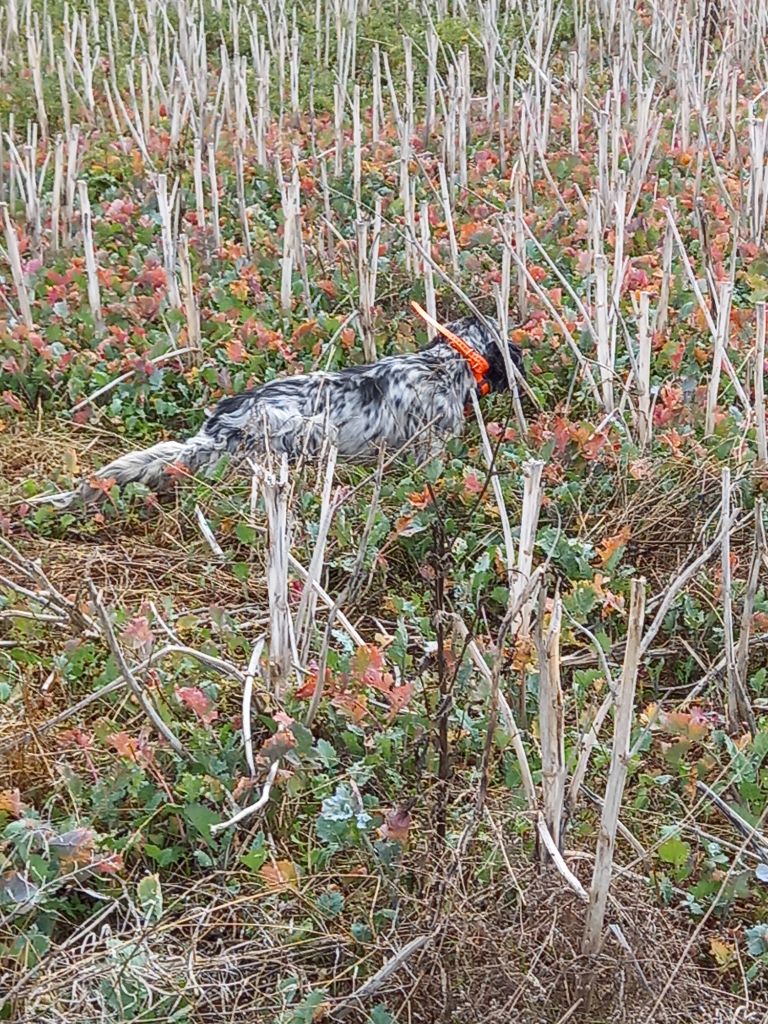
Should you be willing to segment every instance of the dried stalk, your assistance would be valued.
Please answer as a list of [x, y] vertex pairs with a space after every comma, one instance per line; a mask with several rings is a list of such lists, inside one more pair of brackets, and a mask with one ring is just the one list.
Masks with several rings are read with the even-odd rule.
[[724, 466], [721, 475], [721, 584], [723, 608], [723, 637], [725, 650], [727, 687], [726, 718], [727, 725], [731, 733], [739, 733], [743, 723], [749, 723], [754, 730], [755, 724], [745, 687], [745, 680], [741, 678], [738, 671], [734, 639], [732, 581], [730, 553], [730, 535], [729, 524], [731, 508], [731, 478], [730, 467]]
[[[762, 497], [755, 501], [755, 524], [752, 555], [743, 602], [739, 638], [736, 654], [736, 675], [740, 694], [748, 694], [748, 676], [750, 639], [755, 600], [760, 582], [760, 573], [764, 554], [768, 548], [766, 541], [764, 522], [764, 505]], [[750, 708], [750, 718], [748, 719], [753, 735], [755, 735], [755, 722]]]
[[254, 644], [245, 679], [242, 702], [242, 718], [243, 740], [248, 768], [251, 778], [255, 777], [256, 773], [252, 736], [252, 730], [251, 707], [254, 682], [265, 643], [265, 639], [262, 635]]
[[207, 151], [207, 157], [211, 206], [211, 218], [214, 240], [214, 245], [217, 251], [220, 250], [222, 243], [220, 229], [219, 199], [218, 184], [215, 161], [215, 146], [209, 143]]
[[[536, 789], [522, 737], [511, 708], [503, 693], [498, 692], [498, 705], [504, 727], [510, 738], [518, 762], [522, 785], [529, 811], [536, 813], [538, 806]], [[471, 638], [464, 622], [454, 613], [444, 612], [443, 616], [451, 622], [458, 635], [459, 643], [458, 648], [463, 647], [491, 692], [494, 684], [492, 671], [486, 662], [475, 640]], [[531, 593], [534, 585], [538, 585], [538, 571], [531, 580]]]
[[766, 351], [766, 302], [758, 302], [756, 306], [757, 333], [756, 338], [756, 352], [754, 372], [754, 410], [756, 429], [757, 457], [758, 466], [763, 470], [768, 470], [768, 440], [766, 426], [766, 413], [764, 387], [764, 382]]
[[640, 296], [640, 305], [638, 327], [638, 345], [636, 389], [637, 393], [637, 409], [635, 423], [638, 443], [642, 448], [649, 444], [651, 440], [653, 426], [651, 412], [650, 389], [650, 378], [652, 347], [652, 340], [649, 327], [649, 309], [650, 297], [647, 292], [642, 292]]
[[191, 365], [200, 365], [203, 357], [200, 315], [194, 291], [187, 235], [181, 234], [178, 241], [178, 258], [182, 290], [183, 302], [187, 331], [188, 346], [191, 356], [190, 361]]
[[315, 584], [320, 582], [324, 561], [328, 533], [337, 506], [331, 499], [331, 494], [337, 458], [337, 448], [330, 447], [327, 460], [315, 544], [295, 620], [296, 643], [302, 662], [306, 661], [313, 628], [315, 624], [315, 612], [317, 596]]
[[169, 744], [178, 755], [188, 758], [189, 756], [176, 736], [159, 714], [128, 664], [117, 640], [110, 620], [99, 593], [91, 580], [88, 580], [88, 587], [93, 603], [98, 615], [107, 644], [120, 670], [121, 674], [156, 730]]
[[288, 506], [290, 489], [287, 457], [282, 455], [278, 476], [261, 466], [253, 465], [254, 476], [264, 495], [268, 527], [267, 576], [270, 616], [270, 635], [269, 656], [271, 684], [276, 697], [280, 699], [284, 693], [291, 667], [292, 652], [291, 637], [291, 621], [288, 600], [288, 565], [289, 539]]
[[713, 364], [707, 394], [705, 429], [705, 435], [710, 436], [714, 433], [718, 394], [721, 371], [724, 359], [727, 355], [727, 345], [732, 289], [730, 282], [724, 282], [721, 286], [714, 344]]
[[[422, 271], [424, 279], [426, 310], [433, 319], [437, 319], [436, 293], [431, 261], [422, 261]], [[421, 242], [423, 249], [427, 252], [431, 252], [431, 241], [429, 219], [429, 204], [424, 200], [420, 206], [420, 218]]]
[[[540, 460], [529, 460], [522, 466], [523, 478], [523, 500], [520, 524], [516, 571], [510, 594], [510, 603], [519, 599], [529, 582], [532, 570], [535, 543], [542, 498], [542, 476], [545, 463]], [[530, 597], [522, 606], [520, 614], [518, 631], [525, 637], [529, 634], [531, 603]]]
[[33, 330], [34, 322], [32, 316], [30, 300], [26, 288], [15, 227], [10, 218], [7, 204], [1, 204], [4, 228], [7, 256], [18, 301], [22, 320], [27, 328]]
[[101, 332], [103, 327], [100, 292], [92, 229], [92, 216], [86, 181], [81, 179], [77, 183], [81, 214], [81, 222], [87, 278], [87, 289], [89, 304], [97, 332]]
[[612, 869], [613, 855], [618, 819], [628, 766], [633, 708], [638, 669], [642, 655], [641, 644], [645, 612], [645, 580], [632, 580], [627, 638], [622, 674], [617, 693], [612, 754], [604, 798], [582, 948], [585, 955], [595, 955], [601, 943]]
[[279, 767], [279, 759], [273, 762], [269, 770], [261, 795], [257, 801], [237, 813], [227, 820], [211, 825], [210, 829], [212, 836], [252, 817], [266, 806], [269, 800], [271, 792]]
[[168, 293], [169, 304], [174, 308], [179, 308], [181, 304], [176, 274], [176, 249], [172, 224], [172, 210], [174, 206], [178, 188], [178, 178], [175, 182], [169, 200], [166, 174], [158, 174], [156, 184], [156, 194], [161, 225], [161, 232], [162, 246]]
[[560, 637], [562, 614], [562, 603], [559, 594], [555, 594], [549, 627], [545, 637], [543, 624], [546, 598], [546, 592], [543, 587], [540, 593], [538, 622], [535, 634], [539, 672], [539, 723], [542, 769], [542, 806], [547, 827], [556, 847], [561, 849], [562, 839], [561, 829], [564, 818], [564, 802], [566, 775], [564, 733], [563, 699], [560, 678]]

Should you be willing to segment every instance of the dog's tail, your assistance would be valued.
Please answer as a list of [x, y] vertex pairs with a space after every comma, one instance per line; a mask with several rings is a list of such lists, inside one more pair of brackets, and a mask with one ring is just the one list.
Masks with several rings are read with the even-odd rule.
[[[86, 481], [72, 491], [32, 498], [30, 503], [49, 504], [62, 511], [77, 503], [88, 504], [103, 498], [107, 490], [106, 481], [122, 486], [129, 483], [141, 483], [158, 493], [168, 489], [175, 475], [173, 469], [177, 468], [186, 475], [193, 475], [203, 468], [215, 465], [225, 450], [220, 442], [203, 431], [184, 442], [165, 441], [143, 450], [134, 451], [120, 457], [98, 471], [90, 481]], [[105, 481], [105, 486], [99, 486], [98, 481]]]

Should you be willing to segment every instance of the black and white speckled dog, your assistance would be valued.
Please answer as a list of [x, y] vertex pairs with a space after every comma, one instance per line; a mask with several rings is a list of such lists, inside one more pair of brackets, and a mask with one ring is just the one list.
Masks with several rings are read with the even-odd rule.
[[[170, 488], [174, 475], [172, 465], [192, 475], [213, 467], [223, 455], [230, 454], [236, 461], [269, 448], [276, 454], [286, 453], [292, 460], [302, 454], [317, 455], [326, 439], [336, 444], [340, 458], [360, 462], [375, 460], [381, 447], [390, 452], [410, 448], [420, 458], [433, 453], [446, 438], [461, 434], [471, 390], [501, 391], [509, 388], [505, 359], [494, 338], [494, 330], [471, 316], [439, 328], [448, 338], [436, 336], [428, 347], [417, 353], [383, 358], [372, 364], [347, 368], [339, 372], [317, 372], [275, 380], [220, 401], [207, 417], [200, 431], [186, 441], [164, 441], [144, 450], [128, 453], [99, 470], [96, 477], [122, 485], [137, 481], [160, 493]], [[35, 499], [63, 509], [78, 501], [87, 503], [103, 496], [104, 489], [84, 481], [76, 490]], [[523, 373], [520, 349], [509, 341], [509, 357], [518, 372]]]

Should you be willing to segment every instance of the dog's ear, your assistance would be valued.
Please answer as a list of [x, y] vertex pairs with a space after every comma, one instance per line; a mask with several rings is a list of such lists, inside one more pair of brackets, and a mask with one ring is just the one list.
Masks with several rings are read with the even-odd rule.
[[526, 373], [523, 358], [522, 351], [516, 343], [510, 341], [508, 344], [510, 355], [515, 366], [524, 379], [526, 379]]
[[[509, 391], [509, 382], [503, 354], [495, 343], [490, 346], [486, 355], [489, 365], [487, 377], [493, 392]], [[514, 367], [525, 377], [525, 372], [521, 350], [516, 344], [510, 341], [508, 345], [509, 355]]]

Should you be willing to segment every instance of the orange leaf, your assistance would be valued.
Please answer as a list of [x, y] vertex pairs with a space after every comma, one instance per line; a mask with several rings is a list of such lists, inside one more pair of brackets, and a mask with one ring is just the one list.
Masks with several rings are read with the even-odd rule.
[[138, 742], [135, 738], [130, 736], [125, 732], [118, 732], [107, 737], [107, 743], [114, 748], [118, 755], [127, 758], [132, 761], [137, 761], [137, 756]]
[[731, 964], [735, 957], [735, 948], [733, 944], [724, 942], [714, 937], [710, 938], [710, 950], [718, 966], [722, 968], [726, 968]]
[[238, 339], [230, 339], [225, 346], [227, 356], [230, 362], [237, 363], [243, 362], [246, 358], [247, 354], [242, 342]]
[[295, 342], [300, 340], [315, 329], [317, 325], [317, 319], [310, 319], [298, 326], [293, 333], [291, 340]]
[[621, 548], [625, 546], [630, 537], [630, 529], [627, 524], [615, 534], [604, 538], [598, 547], [597, 551], [601, 566], [605, 565], [616, 553]]
[[392, 688], [387, 694], [387, 698], [390, 704], [393, 715], [402, 710], [409, 702], [413, 694], [413, 687], [411, 683], [406, 683], [400, 686]]
[[332, 703], [347, 713], [355, 724], [359, 724], [368, 713], [367, 702], [365, 695], [356, 696], [350, 693], [343, 693], [338, 695], [333, 699]]
[[296, 740], [292, 732], [285, 730], [280, 730], [267, 739], [261, 746], [259, 750], [259, 756], [267, 761], [271, 764], [280, 759], [287, 751], [296, 746]]
[[275, 888], [296, 887], [297, 877], [296, 867], [292, 861], [284, 859], [265, 863], [259, 871], [259, 875], [268, 886]]
[[419, 509], [423, 509], [431, 504], [432, 498], [429, 489], [425, 487], [423, 491], [408, 495], [408, 501], [411, 506]]
[[6, 790], [0, 791], [0, 811], [6, 811], [18, 818], [22, 813], [22, 805], [20, 797], [20, 790], [16, 788], [12, 790]]
[[88, 480], [89, 485], [96, 490], [101, 492], [106, 495], [107, 495], [116, 482], [116, 478], [106, 478], [95, 476], [91, 476]]
[[335, 299], [338, 293], [335, 285], [333, 281], [328, 279], [324, 279], [316, 282], [317, 286], [322, 290], [329, 299]]

